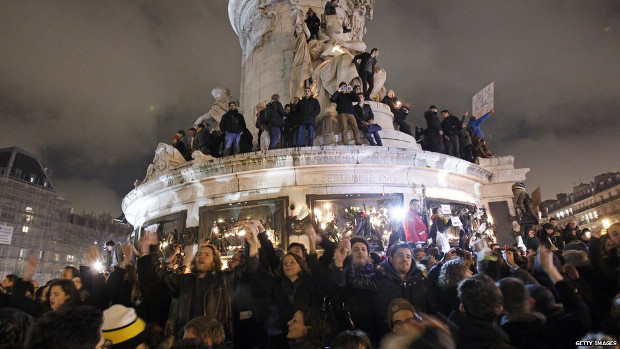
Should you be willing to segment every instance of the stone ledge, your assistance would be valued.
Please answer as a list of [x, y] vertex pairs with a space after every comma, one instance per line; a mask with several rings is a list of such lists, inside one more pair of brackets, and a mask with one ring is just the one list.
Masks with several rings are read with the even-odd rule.
[[194, 160], [173, 168], [167, 172], [140, 185], [129, 193], [123, 200], [123, 209], [140, 198], [174, 186], [225, 176], [247, 174], [253, 172], [265, 172], [264, 176], [269, 176], [268, 171], [279, 169], [345, 165], [343, 166], [369, 165], [378, 168], [398, 168], [411, 170], [417, 168], [433, 169], [473, 178], [489, 183], [493, 173], [477, 165], [451, 156], [414, 149], [383, 147], [359, 146], [344, 146], [321, 146], [297, 148], [278, 149], [261, 152], [254, 152], [213, 159], [208, 161]]

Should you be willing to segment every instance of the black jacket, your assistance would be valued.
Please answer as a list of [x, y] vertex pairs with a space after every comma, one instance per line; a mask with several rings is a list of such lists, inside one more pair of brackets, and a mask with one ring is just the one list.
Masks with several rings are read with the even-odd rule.
[[341, 93], [340, 91], [336, 91], [330, 99], [330, 101], [337, 104], [337, 112], [342, 113], [353, 114], [353, 102], [359, 102], [359, 98], [356, 94], [352, 92], [348, 93]]
[[371, 108], [368, 104], [363, 104], [363, 106], [358, 105], [353, 106], [354, 115], [358, 123], [358, 125], [362, 124], [362, 122], [367, 122], [370, 120], [374, 120], [374, 114]]
[[238, 112], [238, 110], [230, 110], [223, 115], [219, 125], [220, 129], [224, 132], [237, 133], [242, 133], [246, 127], [245, 121], [243, 115]]
[[544, 315], [536, 312], [531, 313], [513, 314], [506, 314], [501, 317], [500, 322], [500, 326], [509, 336], [511, 345], [523, 349], [542, 347], [548, 334], [544, 330], [546, 319]]
[[[158, 254], [152, 253], [138, 259], [137, 265], [140, 284], [144, 288], [156, 287], [161, 282], [172, 297], [178, 298], [178, 311], [174, 313], [175, 335], [190, 320], [192, 307], [192, 300], [197, 281], [195, 274], [176, 274], [161, 268]], [[231, 271], [214, 271], [208, 278], [209, 282], [205, 293], [204, 306], [204, 315], [214, 318], [221, 322], [227, 334], [232, 334], [233, 320], [231, 296], [236, 286], [245, 275], [246, 269], [249, 274], [254, 271], [258, 264], [258, 258], [249, 258], [246, 264]]]
[[298, 103], [295, 108], [295, 112], [296, 116], [295, 121], [296, 124], [314, 124], [316, 119], [320, 112], [320, 105], [317, 99], [313, 97], [303, 97]]
[[[354, 57], [352, 61], [352, 63], [356, 63], [356, 61], [361, 60], [360, 64], [357, 67], [358, 72], [361, 72], [366, 70], [366, 66], [371, 58], [372, 58], [371, 54], [366, 52], [362, 52]], [[376, 59], [375, 59], [372, 64], [372, 71], [374, 72], [375, 67], [376, 63]]]
[[424, 117], [426, 121], [427, 125], [427, 129], [426, 136], [433, 137], [439, 137], [439, 131], [442, 130], [440, 121], [437, 115], [437, 113], [430, 110], [429, 110], [424, 113]]
[[496, 323], [479, 320], [459, 312], [454, 312], [449, 315], [449, 320], [459, 327], [458, 332], [454, 338], [458, 349], [504, 349], [515, 348], [509, 344], [509, 337]]
[[458, 136], [459, 129], [461, 124], [459, 120], [456, 116], [452, 115], [447, 116], [449, 117], [444, 118], [444, 119], [441, 123], [442, 130], [444, 131], [444, 134], [450, 137]]
[[374, 274], [367, 277], [359, 277], [352, 280], [352, 287], [362, 290], [376, 290], [374, 302], [376, 306], [374, 316], [380, 321], [379, 325], [385, 333], [389, 332], [387, 321], [387, 309], [392, 299], [397, 298], [404, 298], [414, 306], [416, 310], [426, 313], [435, 311], [436, 307], [432, 305], [428, 296], [428, 285], [426, 275], [413, 264], [404, 282], [400, 278], [387, 259], [374, 269]]
[[272, 101], [266, 105], [264, 110], [267, 123], [270, 127], [283, 127], [285, 123], [285, 118], [286, 114], [282, 105], [279, 101]]

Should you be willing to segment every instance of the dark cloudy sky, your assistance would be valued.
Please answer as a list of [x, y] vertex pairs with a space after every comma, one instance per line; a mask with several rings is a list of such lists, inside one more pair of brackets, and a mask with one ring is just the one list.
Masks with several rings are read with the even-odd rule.
[[[214, 103], [209, 91], [215, 86], [228, 86], [238, 97], [241, 53], [237, 37], [229, 24], [226, 0], [91, 1], [87, 0], [31, 1], [0, 0], [0, 147], [16, 145], [40, 156], [43, 163], [54, 171], [53, 183], [80, 211], [120, 213], [121, 198], [133, 188], [133, 180], [143, 177], [158, 142], [168, 142], [177, 129], [186, 129]], [[496, 114], [485, 122], [484, 130], [492, 150], [501, 155], [514, 154], [517, 167], [529, 167], [528, 190], [542, 185], [543, 200], [571, 190], [574, 183], [589, 180], [598, 173], [620, 170], [618, 146], [620, 107], [620, 2], [616, 0], [472, 1], [376, 0], [375, 19], [368, 25], [367, 46], [381, 48], [379, 64], [388, 71], [387, 87], [395, 90], [400, 99], [412, 102], [413, 122], [421, 125], [424, 108], [433, 103], [458, 115], [471, 109], [471, 96], [494, 80], [496, 89]]]

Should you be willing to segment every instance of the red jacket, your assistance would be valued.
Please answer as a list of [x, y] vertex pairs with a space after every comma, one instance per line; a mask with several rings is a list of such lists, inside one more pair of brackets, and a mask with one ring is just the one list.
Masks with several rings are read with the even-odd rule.
[[418, 242], [425, 242], [428, 238], [428, 230], [426, 225], [420, 215], [416, 211], [409, 209], [406, 215], [405, 219], [403, 223], [406, 237], [407, 241]]

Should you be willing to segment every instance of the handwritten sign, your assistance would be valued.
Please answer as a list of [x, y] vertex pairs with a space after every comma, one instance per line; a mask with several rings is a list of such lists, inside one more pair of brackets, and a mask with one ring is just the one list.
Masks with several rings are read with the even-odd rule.
[[10, 245], [11, 244], [14, 227], [10, 226], [0, 225], [0, 244], [6, 244]]
[[494, 107], [494, 82], [492, 82], [475, 95], [473, 96], [472, 101], [472, 114], [477, 118], [479, 118], [485, 114], [490, 112]]
[[441, 204], [441, 213], [444, 214], [451, 214], [451, 208], [449, 204]]
[[459, 217], [458, 216], [455, 216], [451, 217], [451, 222], [452, 226], [461, 226], [463, 225]]

